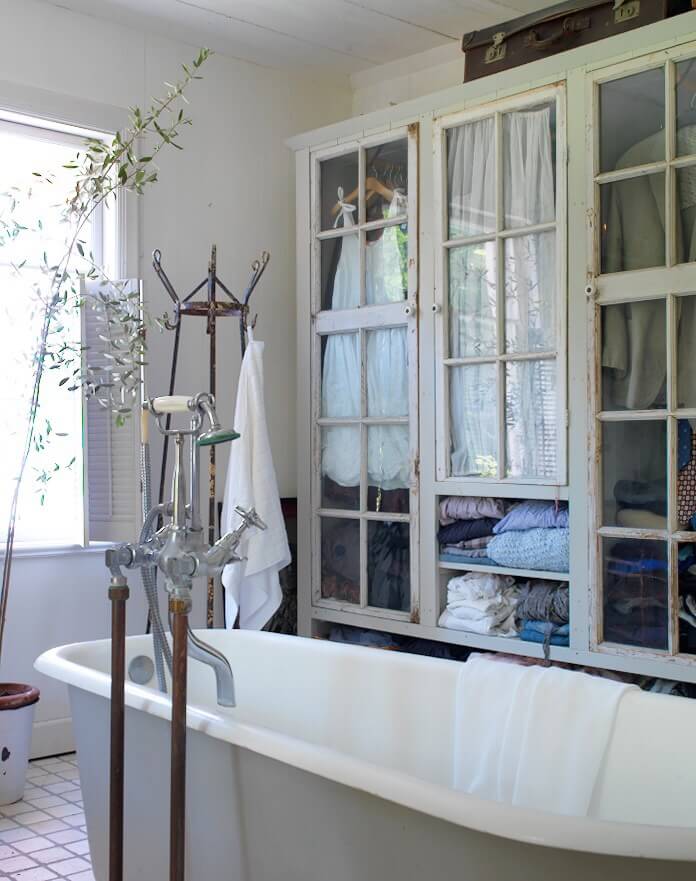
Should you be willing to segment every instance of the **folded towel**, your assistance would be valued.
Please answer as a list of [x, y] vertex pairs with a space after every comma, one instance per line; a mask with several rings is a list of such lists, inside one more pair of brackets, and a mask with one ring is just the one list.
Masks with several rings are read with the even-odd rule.
[[452, 630], [504, 637], [517, 637], [517, 632], [514, 621], [514, 610], [504, 621], [498, 621], [492, 616], [484, 617], [478, 620], [466, 619], [459, 618], [446, 608], [440, 616], [438, 623], [439, 627]]
[[473, 655], [462, 667], [458, 682], [454, 758], [454, 787], [483, 798], [560, 814], [586, 816], [612, 734], [621, 699], [633, 686], [552, 667], [525, 667], [488, 660], [483, 655]]
[[451, 524], [440, 528], [438, 532], [438, 540], [444, 544], [451, 544], [461, 542], [492, 535], [494, 526], [498, 521], [492, 518], [480, 518], [473, 520], [458, 520]]
[[500, 566], [558, 572], [567, 572], [569, 568], [569, 530], [561, 528], [552, 529], [536, 528], [523, 531], [510, 531], [494, 536], [488, 546], [488, 555]]
[[513, 530], [527, 530], [535, 528], [569, 528], [569, 515], [567, 503], [556, 503], [551, 501], [535, 500], [529, 500], [521, 503], [515, 507], [493, 527], [494, 535]]
[[440, 525], [444, 526], [452, 523], [456, 520], [471, 520], [486, 517], [497, 519], [503, 518], [511, 504], [503, 499], [483, 497], [447, 497], [440, 502]]
[[460, 627], [455, 628], [481, 633], [495, 633], [503, 635], [512, 635], [516, 633], [515, 619], [518, 591], [513, 577], [494, 574], [472, 572], [452, 578], [448, 583], [446, 616], [441, 626], [452, 626], [452, 620], [462, 622]]

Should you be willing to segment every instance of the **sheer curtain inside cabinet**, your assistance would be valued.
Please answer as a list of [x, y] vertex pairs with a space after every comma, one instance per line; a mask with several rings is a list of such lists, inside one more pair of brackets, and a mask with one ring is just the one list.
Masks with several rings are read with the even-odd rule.
[[388, 617], [417, 619], [418, 514], [417, 477], [418, 364], [416, 315], [417, 263], [417, 159], [418, 131], [416, 125], [313, 154], [312, 284], [313, 342], [311, 357], [313, 407], [312, 503], [313, 507], [313, 604]]
[[507, 100], [481, 112], [471, 111], [440, 119], [436, 126], [436, 157], [440, 175], [437, 206], [440, 246], [436, 286], [437, 403], [439, 416], [438, 479], [509, 481], [515, 483], [564, 484], [566, 480], [566, 410], [565, 125], [563, 89], [554, 87]]

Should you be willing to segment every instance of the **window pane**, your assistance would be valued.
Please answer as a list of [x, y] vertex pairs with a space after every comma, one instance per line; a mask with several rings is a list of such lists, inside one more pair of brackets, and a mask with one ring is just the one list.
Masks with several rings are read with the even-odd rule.
[[325, 508], [357, 510], [360, 506], [360, 470], [361, 451], [359, 426], [333, 426], [321, 428], [322, 460], [321, 489], [321, 506]]
[[453, 476], [464, 476], [497, 477], [498, 461], [497, 394], [497, 368], [495, 364], [478, 364], [469, 366], [449, 368], [451, 458], [451, 472]]
[[335, 518], [321, 518], [321, 593], [322, 597], [355, 604], [360, 603], [360, 521], [356, 519], [352, 520]]
[[550, 352], [555, 350], [556, 294], [557, 282], [555, 262], [555, 232], [537, 234], [507, 239], [505, 243], [505, 350], [511, 353]]
[[[408, 297], [408, 230], [407, 223], [367, 232], [366, 237], [365, 267], [366, 273], [366, 303], [372, 305], [403, 301]], [[392, 209], [398, 212], [398, 205]]]
[[696, 544], [690, 543], [678, 544], [679, 596], [679, 652], [696, 655]]
[[450, 239], [490, 232], [496, 230], [495, 137], [495, 120], [491, 117], [447, 130], [447, 163], [449, 206], [448, 213], [448, 234]]
[[677, 343], [678, 379], [677, 383], [678, 397], [678, 406], [682, 408], [696, 408], [696, 374], [694, 356], [696, 349], [696, 295], [675, 298], [677, 313]]
[[360, 301], [360, 272], [359, 239], [356, 233], [339, 238], [321, 241], [321, 310], [341, 310], [358, 308]]
[[[677, 262], [696, 262], [696, 240], [694, 236], [696, 229], [696, 164], [682, 168], [676, 169], [677, 207], [678, 212], [677, 223]], [[696, 126], [692, 129], [696, 133]]]
[[367, 415], [371, 417], [407, 417], [409, 412], [408, 391], [409, 393], [408, 348], [407, 328], [404, 326], [367, 331]]
[[504, 183], [505, 227], [510, 228], [533, 225], [553, 221], [555, 214], [555, 104], [505, 114], [503, 118], [504, 148]]
[[385, 513], [409, 513], [410, 460], [409, 449], [409, 427], [405, 425], [379, 425], [368, 427], [368, 510]]
[[345, 419], [359, 417], [361, 413], [360, 390], [360, 350], [359, 333], [347, 333], [345, 334], [333, 334], [322, 337], [322, 391], [321, 414], [324, 417]]
[[606, 306], [602, 308], [602, 350], [602, 409], [606, 411], [666, 408], [666, 308], [664, 298]]
[[667, 529], [667, 433], [665, 420], [656, 421], [612, 422], [602, 423], [603, 521], [603, 525], [633, 528]]
[[410, 527], [408, 523], [381, 522], [368, 521], [368, 559], [367, 564], [368, 586], [368, 604], [380, 608], [405, 611], [410, 610]]
[[604, 608], [603, 641], [663, 650], [668, 648], [668, 606], [667, 543], [649, 540], [618, 540], [605, 537], [602, 541], [603, 557]]
[[408, 145], [407, 138], [366, 149], [366, 176], [365, 180], [366, 196], [366, 218], [367, 222], [379, 220], [391, 215], [407, 213], [408, 176]]
[[617, 169], [642, 165], [665, 158], [665, 100], [664, 67], [650, 70], [600, 84], [600, 171], [605, 172]]
[[323, 161], [320, 165], [321, 214], [320, 221], [322, 230], [330, 229], [334, 227], [337, 217], [342, 213], [338, 202], [340, 197], [338, 189], [342, 189], [344, 199], [357, 207], [358, 169], [358, 152], [354, 152]]
[[450, 357], [479, 357], [496, 353], [496, 242], [488, 242], [459, 248], [450, 249], [448, 257], [449, 265], [449, 317]]
[[677, 509], [676, 516], [680, 530], [696, 531], [696, 420], [679, 419], [677, 423]]
[[557, 477], [557, 432], [556, 359], [547, 360], [510, 362], [506, 365], [505, 412], [506, 446], [506, 477], [553, 478]]
[[636, 270], [665, 265], [665, 234], [664, 227], [665, 205], [665, 173], [657, 173], [601, 185], [601, 273]]
[[676, 66], [677, 100], [676, 116], [677, 138], [677, 156], [696, 154], [696, 129], [694, 125], [696, 121], [696, 103], [693, 98], [696, 93], [696, 59], [692, 58], [679, 62]]

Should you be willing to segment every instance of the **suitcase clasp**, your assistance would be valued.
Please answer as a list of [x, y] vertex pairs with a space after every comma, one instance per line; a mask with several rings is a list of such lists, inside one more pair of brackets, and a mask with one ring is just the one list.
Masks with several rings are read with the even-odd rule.
[[506, 54], [505, 33], [501, 31], [494, 34], [492, 39], [493, 41], [491, 46], [486, 50], [484, 62], [487, 64], [504, 59]]

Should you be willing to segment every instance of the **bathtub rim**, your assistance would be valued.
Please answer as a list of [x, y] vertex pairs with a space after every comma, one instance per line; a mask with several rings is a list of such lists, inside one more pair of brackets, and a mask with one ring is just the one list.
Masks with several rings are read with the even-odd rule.
[[[696, 862], [696, 828], [652, 825], [554, 814], [484, 799], [320, 745], [313, 744], [272, 729], [235, 720], [211, 711], [201, 704], [189, 703], [187, 713], [188, 728], [335, 782], [465, 828], [531, 845], [621, 857]], [[35, 670], [69, 685], [110, 700], [110, 675], [71, 659], [75, 652], [110, 645], [109, 639], [62, 645], [44, 652], [35, 661]], [[171, 700], [150, 688], [126, 681], [126, 706], [171, 721]], [[234, 631], [235, 639], [300, 640], [316, 644], [320, 642], [299, 637], [261, 632]], [[370, 648], [321, 641], [322, 650], [364, 654]], [[140, 635], [126, 638], [129, 645], [143, 644], [145, 652], [151, 647], [151, 637]], [[455, 662], [439, 659], [413, 657], [425, 663], [450, 664]], [[201, 630], [197, 634], [204, 638], [211, 631]], [[380, 657], [393, 657], [393, 653], [379, 653]]]

